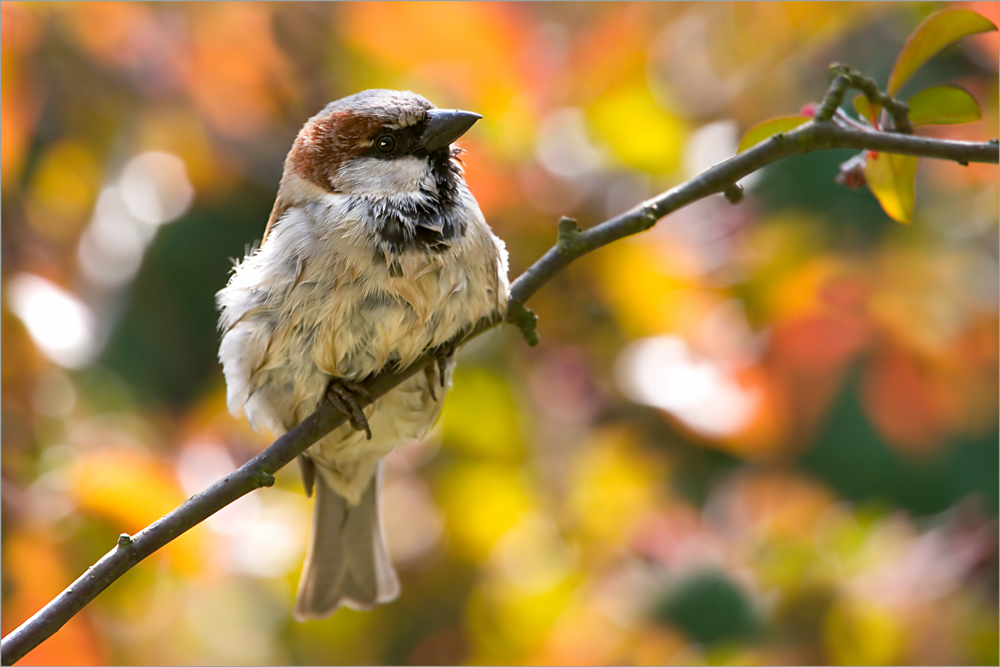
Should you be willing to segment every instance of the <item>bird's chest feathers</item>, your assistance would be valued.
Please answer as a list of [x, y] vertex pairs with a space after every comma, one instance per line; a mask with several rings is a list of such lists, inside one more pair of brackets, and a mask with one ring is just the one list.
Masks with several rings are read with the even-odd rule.
[[[464, 236], [455, 236], [439, 250], [412, 243], [399, 252], [392, 252], [370, 226], [348, 213], [343, 219], [353, 219], [354, 223], [326, 229], [319, 243], [312, 245], [318, 252], [306, 258], [297, 282], [285, 306], [288, 335], [296, 338], [315, 364], [326, 373], [348, 377], [361, 377], [380, 370], [390, 363], [409, 364], [427, 349], [444, 343], [480, 316], [481, 307], [468, 301], [477, 301], [475, 285], [477, 271], [470, 265]], [[374, 214], [370, 211], [360, 211], [354, 210], [361, 215]]]

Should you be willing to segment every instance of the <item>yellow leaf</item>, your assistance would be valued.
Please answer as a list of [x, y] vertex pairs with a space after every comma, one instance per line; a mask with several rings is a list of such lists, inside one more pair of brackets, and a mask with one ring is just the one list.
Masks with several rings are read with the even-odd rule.
[[[74, 472], [74, 496], [81, 509], [110, 520], [126, 532], [134, 534], [177, 507], [184, 499], [184, 494], [173, 472], [164, 460], [137, 451], [108, 449], [88, 452], [82, 456]], [[170, 543], [164, 552], [171, 555], [171, 563], [181, 571], [190, 573], [199, 571], [203, 566], [200, 553], [198, 529], [187, 534], [183, 540]]]
[[863, 95], [859, 95], [854, 98], [853, 103], [854, 108], [860, 118], [864, 118], [874, 125], [877, 123], [877, 117], [881, 110], [880, 106], [877, 105], [873, 108], [867, 98]]
[[663, 479], [665, 473], [656, 460], [646, 457], [633, 446], [631, 433], [625, 430], [609, 430], [601, 433], [576, 456], [568, 471], [570, 482], [567, 504], [576, 517], [580, 531], [596, 541], [615, 542], [622, 539], [632, 524], [654, 501], [658, 483]]
[[700, 281], [704, 271], [704, 259], [693, 248], [690, 241], [675, 239], [657, 239], [656, 244], [640, 239], [631, 239], [609, 246], [604, 254], [595, 254], [594, 265], [602, 278], [599, 282], [601, 292], [611, 305], [617, 322], [632, 338], [662, 334], [666, 332], [683, 332], [692, 328], [696, 322], [701, 322], [718, 303], [719, 293], [702, 286]]
[[473, 561], [481, 561], [487, 558], [497, 540], [514, 527], [520, 518], [534, 506], [534, 500], [517, 467], [486, 463], [452, 465], [442, 476], [437, 485], [437, 496], [446, 513], [446, 520], [453, 547], [457, 553]]
[[[503, 378], [482, 367], [467, 366], [459, 368], [454, 377], [454, 386], [462, 388], [450, 394], [442, 418], [444, 446], [471, 455], [503, 460], [518, 460], [523, 456], [524, 450], [517, 421], [518, 417], [515, 403], [509, 387]], [[485, 405], [492, 406], [488, 411], [480, 408]]]
[[887, 93], [893, 97], [918, 68], [931, 57], [946, 47], [968, 35], [995, 30], [998, 29], [990, 20], [979, 14], [968, 9], [949, 8], [940, 11], [928, 17], [913, 31], [899, 54], [889, 79]]
[[31, 226], [47, 240], [63, 243], [76, 237], [87, 220], [100, 185], [101, 168], [94, 150], [81, 141], [69, 139], [49, 145], [39, 159], [27, 192], [26, 210]]
[[913, 212], [915, 193], [915, 173], [917, 162], [917, 157], [872, 152], [868, 154], [865, 166], [865, 176], [870, 189], [888, 215], [898, 222], [909, 223]]
[[842, 600], [834, 604], [824, 621], [823, 636], [826, 649], [834, 664], [846, 665], [869, 664], [896, 664], [902, 659], [906, 645], [906, 636], [899, 615], [868, 601], [850, 601]]
[[780, 132], [785, 132], [793, 130], [811, 119], [804, 116], [788, 116], [773, 118], [762, 122], [748, 130], [741, 140], [736, 153], [742, 152]]
[[956, 86], [939, 86], [926, 89], [916, 94], [908, 102], [909, 110], [909, 117], [913, 126], [932, 124], [955, 124], [975, 121], [981, 119], [981, 112], [978, 102], [968, 91]]
[[653, 96], [644, 78], [634, 78], [615, 85], [587, 109], [589, 126], [594, 135], [626, 166], [649, 173], [660, 174], [670, 173], [677, 168], [689, 133], [689, 127], [684, 119], [662, 107]]

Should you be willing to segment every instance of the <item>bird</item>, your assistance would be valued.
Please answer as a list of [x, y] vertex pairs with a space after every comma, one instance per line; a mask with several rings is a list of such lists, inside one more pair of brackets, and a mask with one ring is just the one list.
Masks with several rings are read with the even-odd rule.
[[[238, 418], [242, 413], [254, 429], [284, 434], [329, 400], [350, 420], [316, 442], [298, 458], [307, 495], [315, 495], [313, 526], [293, 613], [299, 621], [327, 617], [342, 606], [365, 611], [397, 598], [400, 588], [380, 522], [379, 497], [384, 455], [425, 435], [437, 419], [452, 378], [455, 338], [481, 320], [505, 316], [509, 289], [506, 247], [490, 228], [466, 182], [459, 147], [453, 144], [482, 117], [469, 111], [438, 108], [423, 96], [410, 92], [374, 88], [332, 102], [304, 124], [287, 155], [274, 204], [260, 244], [235, 264], [227, 285], [216, 294], [221, 340], [218, 354], [226, 381], [228, 410]], [[360, 410], [361, 381], [383, 370], [405, 368], [430, 349], [438, 351], [438, 361]]]

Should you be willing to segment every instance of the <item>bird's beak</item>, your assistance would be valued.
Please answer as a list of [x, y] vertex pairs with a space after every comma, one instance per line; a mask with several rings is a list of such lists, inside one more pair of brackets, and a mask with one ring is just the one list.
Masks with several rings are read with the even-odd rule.
[[428, 151], [432, 151], [449, 146], [454, 141], [464, 134], [482, 116], [472, 112], [457, 110], [432, 109], [427, 111], [428, 117], [428, 123], [420, 139], [421, 145]]

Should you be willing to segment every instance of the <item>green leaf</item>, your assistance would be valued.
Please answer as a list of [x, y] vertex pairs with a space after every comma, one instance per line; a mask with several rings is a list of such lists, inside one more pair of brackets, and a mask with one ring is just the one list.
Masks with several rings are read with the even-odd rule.
[[932, 124], [955, 124], [975, 121], [981, 119], [981, 112], [978, 102], [968, 91], [956, 86], [939, 86], [926, 89], [914, 95], [907, 103], [909, 107], [909, 117], [913, 126]]
[[877, 116], [880, 111], [880, 107], [876, 106], [873, 110], [872, 106], [865, 95], [857, 95], [853, 101], [853, 106], [859, 117], [867, 120], [873, 125], [875, 125], [877, 121]]
[[993, 23], [982, 15], [967, 9], [950, 8], [936, 12], [923, 21], [911, 34], [899, 54], [889, 79], [887, 91], [890, 96], [894, 96], [915, 71], [931, 57], [941, 50], [962, 38], [969, 35], [998, 29]]
[[915, 174], [917, 162], [917, 157], [884, 153], [869, 152], [865, 166], [865, 175], [869, 188], [887, 214], [896, 221], [909, 224], [913, 212], [915, 196]]
[[740, 141], [737, 152], [740, 153], [763, 141], [777, 133], [791, 131], [812, 119], [804, 116], [787, 116], [769, 119], [750, 128]]

